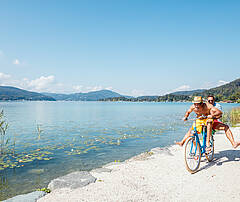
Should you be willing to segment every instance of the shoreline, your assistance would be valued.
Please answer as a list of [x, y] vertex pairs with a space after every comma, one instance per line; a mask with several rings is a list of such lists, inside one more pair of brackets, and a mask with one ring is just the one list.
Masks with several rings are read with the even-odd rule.
[[[121, 163], [111, 163], [104, 166], [100, 172], [96, 169], [89, 172], [91, 175], [96, 178], [95, 182], [84, 186], [72, 189], [66, 187], [54, 190], [49, 194], [39, 199], [38, 202], [53, 201], [159, 201], [230, 201], [239, 201], [240, 195], [240, 163], [240, 147], [234, 150], [223, 132], [218, 132], [215, 136], [215, 157], [212, 163], [207, 162], [205, 158], [202, 158], [199, 170], [196, 174], [191, 174], [186, 170], [184, 162], [184, 147], [180, 147], [176, 145], [162, 148], [153, 148], [150, 152], [146, 152], [131, 158]], [[235, 140], [240, 140], [240, 127], [233, 127], [232, 129]]]
[[[122, 162], [115, 162], [109, 163], [99, 168], [94, 169], [88, 172], [84, 171], [78, 173], [85, 172], [83, 178], [89, 174], [96, 179], [85, 184], [73, 189], [67, 187], [54, 189], [49, 195], [43, 192], [39, 193], [39, 197], [35, 197], [32, 201], [44, 202], [47, 201], [124, 201], [176, 201], [222, 201], [213, 193], [226, 193], [226, 196], [220, 196], [223, 200], [239, 201], [240, 195], [240, 189], [237, 183], [240, 179], [240, 174], [224, 177], [225, 171], [228, 175], [232, 172], [239, 173], [240, 169], [240, 165], [236, 165], [240, 158], [240, 147], [234, 150], [222, 130], [215, 135], [215, 157], [213, 162], [207, 163], [204, 157], [202, 158], [199, 171], [192, 175], [186, 170], [184, 162], [184, 147], [177, 146], [175, 144], [161, 148], [159, 147], [151, 149], [151, 150], [132, 157]], [[235, 140], [240, 140], [240, 127], [231, 127]], [[35, 192], [16, 196], [12, 198], [5, 199], [11, 201], [20, 197], [31, 197]], [[232, 191], [230, 187], [228, 191], [224, 190], [224, 186], [225, 178], [229, 179], [228, 187], [234, 186]], [[209, 186], [214, 185], [222, 190], [221, 192], [213, 188], [205, 189]], [[215, 197], [203, 197], [203, 193], [208, 192]], [[221, 167], [216, 173], [212, 167]], [[217, 177], [221, 178], [214, 182]], [[194, 182], [194, 187], [190, 184]], [[207, 182], [208, 186], [203, 185]], [[67, 174], [70, 175], [77, 172]], [[49, 184], [50, 186], [54, 178]], [[229, 162], [230, 166], [227, 165]], [[64, 176], [57, 178], [58, 179]]]

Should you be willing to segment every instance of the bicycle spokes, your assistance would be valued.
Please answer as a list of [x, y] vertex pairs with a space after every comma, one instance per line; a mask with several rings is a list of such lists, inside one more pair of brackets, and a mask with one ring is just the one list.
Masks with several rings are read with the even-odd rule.
[[193, 173], [196, 172], [200, 164], [201, 155], [201, 151], [200, 146], [198, 142], [196, 142], [195, 138], [191, 137], [187, 142], [185, 148], [185, 160], [186, 166], [189, 172]]

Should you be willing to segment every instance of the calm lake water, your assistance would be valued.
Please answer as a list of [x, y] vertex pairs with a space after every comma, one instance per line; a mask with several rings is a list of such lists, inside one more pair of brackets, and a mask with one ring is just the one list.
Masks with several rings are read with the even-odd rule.
[[[10, 139], [10, 148], [12, 153], [9, 157], [2, 159], [4, 163], [0, 172], [1, 181], [0, 186], [0, 200], [6, 199], [15, 195], [26, 193], [34, 191], [38, 188], [46, 187], [51, 180], [58, 177], [74, 171], [89, 170], [114, 161], [122, 161], [140, 153], [155, 147], [164, 147], [173, 144], [174, 140], [180, 140], [184, 135], [191, 123], [182, 123], [181, 118], [192, 103], [149, 103], [113, 102], [0, 102], [0, 109], [3, 109], [9, 125], [7, 135]], [[222, 104], [224, 111], [240, 105], [234, 104]]]

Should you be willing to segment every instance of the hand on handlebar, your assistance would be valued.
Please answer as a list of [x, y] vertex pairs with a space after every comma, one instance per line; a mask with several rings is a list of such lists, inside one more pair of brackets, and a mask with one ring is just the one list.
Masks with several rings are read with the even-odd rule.
[[207, 118], [209, 119], [213, 119], [213, 116], [212, 115], [208, 115]]
[[200, 119], [205, 119], [209, 117], [207, 116], [202, 115], [199, 117], [197, 118], [199, 119], [202, 120]]

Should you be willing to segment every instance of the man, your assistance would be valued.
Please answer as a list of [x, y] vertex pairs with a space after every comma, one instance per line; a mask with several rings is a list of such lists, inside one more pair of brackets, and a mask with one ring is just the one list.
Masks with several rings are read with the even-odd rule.
[[[234, 139], [233, 135], [228, 125], [227, 125], [223, 123], [218, 120], [214, 120], [213, 125], [213, 129], [216, 130], [224, 130], [226, 135], [228, 139], [231, 143], [233, 147], [233, 148], [237, 148], [240, 144], [240, 142], [235, 142]], [[217, 108], [222, 111], [222, 109], [221, 105], [215, 102], [215, 99], [213, 95], [209, 95], [208, 98], [208, 103], [209, 103], [216, 107]]]
[[[200, 125], [198, 124], [205, 123], [207, 126], [207, 138], [206, 145], [207, 143], [207, 148], [209, 151], [210, 143], [210, 136], [212, 133], [212, 127], [213, 119], [218, 119], [221, 117], [222, 113], [222, 112], [211, 104], [207, 103], [203, 103], [202, 97], [200, 96], [196, 96], [195, 98], [194, 96], [193, 104], [187, 111], [183, 119], [185, 122], [190, 114], [190, 113], [194, 111], [196, 113], [197, 117], [198, 118], [202, 116], [208, 117], [207, 118], [202, 120], [201, 123], [197, 124], [197, 129]], [[176, 142], [177, 145], [183, 146], [183, 145], [187, 139], [191, 136], [191, 132], [192, 128], [191, 127], [184, 137], [181, 142]]]
[[221, 111], [222, 111], [222, 106], [218, 103], [215, 102], [215, 97], [212, 95], [208, 95], [208, 99], [207, 97], [208, 101], [208, 103], [212, 104], [213, 106], [217, 108]]

